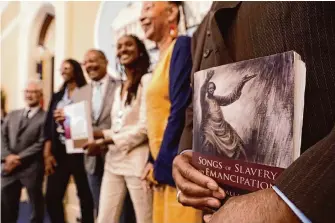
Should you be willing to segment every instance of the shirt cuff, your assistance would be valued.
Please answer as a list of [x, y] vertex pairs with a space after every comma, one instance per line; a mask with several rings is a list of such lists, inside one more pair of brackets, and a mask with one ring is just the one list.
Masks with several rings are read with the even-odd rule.
[[183, 150], [183, 151], [178, 154], [181, 155], [186, 152], [191, 151], [192, 153], [192, 149], [185, 149], [187, 150]]
[[294, 213], [300, 220], [303, 223], [312, 223], [303, 213], [280, 191], [276, 186], [271, 187], [273, 188], [273, 189], [276, 193], [290, 208]]

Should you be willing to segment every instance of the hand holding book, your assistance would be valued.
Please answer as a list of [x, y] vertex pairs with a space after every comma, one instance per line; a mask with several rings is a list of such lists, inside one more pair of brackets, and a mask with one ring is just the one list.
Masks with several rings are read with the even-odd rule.
[[177, 187], [181, 192], [179, 196], [179, 202], [186, 206], [191, 206], [201, 210], [207, 210], [220, 208], [221, 204], [220, 200], [225, 198], [226, 196], [225, 192], [218, 185], [213, 179], [203, 174], [193, 167], [192, 162], [192, 151], [187, 151], [182, 154], [177, 156], [173, 163], [173, 176]]

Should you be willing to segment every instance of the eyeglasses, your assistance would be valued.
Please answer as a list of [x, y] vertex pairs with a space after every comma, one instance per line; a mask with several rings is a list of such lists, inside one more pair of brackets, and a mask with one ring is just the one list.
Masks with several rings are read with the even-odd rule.
[[37, 94], [41, 92], [42, 91], [36, 90], [24, 90], [24, 93], [29, 94]]

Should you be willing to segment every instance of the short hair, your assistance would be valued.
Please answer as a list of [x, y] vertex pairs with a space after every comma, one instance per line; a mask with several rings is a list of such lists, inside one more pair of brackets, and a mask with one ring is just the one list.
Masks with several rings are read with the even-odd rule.
[[106, 62], [107, 60], [107, 58], [105, 54], [102, 50], [96, 49], [91, 49], [86, 52], [94, 52], [100, 54], [98, 55], [102, 57], [100, 58], [103, 58]]
[[32, 78], [30, 79], [26, 82], [25, 88], [26, 86], [27, 88], [29, 84], [35, 84], [40, 92], [43, 93], [43, 84], [42, 80], [41, 80], [37, 78]]

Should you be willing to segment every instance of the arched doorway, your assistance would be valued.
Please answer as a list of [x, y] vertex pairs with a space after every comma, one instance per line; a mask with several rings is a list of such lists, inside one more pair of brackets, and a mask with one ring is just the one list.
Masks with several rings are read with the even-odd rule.
[[35, 58], [34, 65], [34, 72], [37, 77], [43, 81], [43, 97], [42, 106], [46, 109], [48, 105], [53, 92], [54, 86], [54, 78], [55, 44], [55, 15], [53, 6], [49, 4], [41, 6], [40, 10], [35, 19], [36, 23], [36, 27], [32, 29], [34, 39], [33, 38], [34, 45], [31, 53], [35, 56], [32, 57]]

